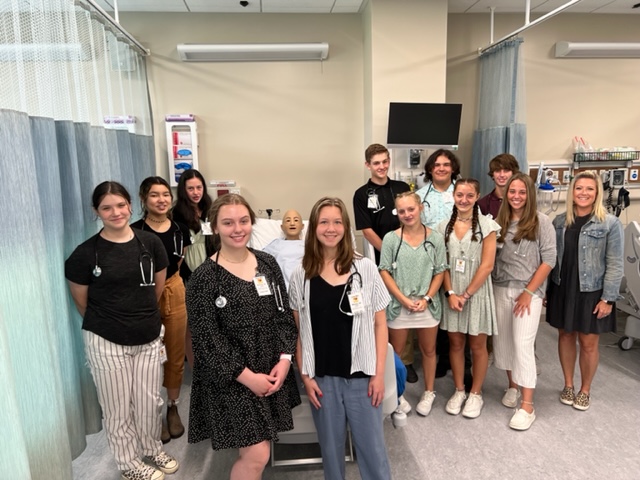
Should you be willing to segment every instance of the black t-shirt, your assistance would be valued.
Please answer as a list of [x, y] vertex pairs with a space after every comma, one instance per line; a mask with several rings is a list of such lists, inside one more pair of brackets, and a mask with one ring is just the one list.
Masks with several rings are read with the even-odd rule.
[[[411, 190], [409, 186], [406, 182], [389, 179], [385, 185], [377, 185], [370, 180], [356, 191], [353, 198], [353, 204], [356, 229], [359, 230], [371, 228], [382, 240], [387, 233], [396, 229], [401, 225], [397, 216], [393, 214], [395, 207], [395, 195]], [[379, 208], [369, 208], [369, 197], [375, 194], [378, 198]], [[376, 264], [378, 264], [380, 252], [376, 249]]]
[[345, 285], [332, 286], [319, 275], [310, 279], [310, 296], [309, 303], [315, 359], [315, 375], [321, 377], [326, 375], [347, 378], [359, 378], [368, 376], [361, 372], [350, 373], [351, 367], [351, 352], [353, 317], [343, 313], [338, 309], [339, 304], [344, 312], [351, 312], [347, 294], [342, 298]]
[[184, 224], [173, 221], [171, 227], [165, 232], [157, 232], [142, 219], [131, 224], [131, 227], [153, 233], [159, 237], [165, 248], [169, 261], [166, 278], [171, 278], [178, 270], [178, 263], [182, 258], [178, 255], [182, 255], [184, 248], [191, 245], [191, 237], [188, 228]]
[[[145, 231], [134, 230], [135, 238], [125, 243], [116, 243], [108, 241], [97, 234], [78, 246], [65, 262], [65, 276], [69, 281], [82, 285], [88, 285], [88, 300], [82, 328], [98, 335], [111, 342], [122, 345], [141, 345], [150, 342], [159, 336], [161, 325], [161, 318], [154, 286], [141, 286], [140, 283], [152, 283], [154, 272], [151, 271], [150, 258], [153, 258], [155, 272], [168, 268], [168, 259], [164, 246], [157, 236]], [[96, 277], [93, 272], [97, 263], [102, 273]]]

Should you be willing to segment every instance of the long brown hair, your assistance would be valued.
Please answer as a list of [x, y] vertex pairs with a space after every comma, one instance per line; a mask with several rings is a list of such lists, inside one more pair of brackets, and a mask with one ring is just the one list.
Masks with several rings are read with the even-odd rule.
[[[254, 225], [256, 221], [256, 216], [253, 210], [245, 198], [238, 194], [231, 193], [223, 195], [217, 198], [212, 204], [208, 214], [209, 221], [211, 222], [212, 228], [215, 228], [221, 207], [229, 205], [241, 205], [247, 208], [252, 225]], [[221, 245], [220, 240], [220, 236], [214, 232], [213, 239], [214, 252], [220, 250]]]
[[[472, 234], [472, 241], [478, 241], [478, 237], [481, 232], [476, 232], [479, 222], [479, 207], [477, 201], [473, 205], [471, 230]], [[480, 191], [480, 185], [477, 179], [470, 178], [466, 178], [464, 179], [458, 179], [455, 184], [454, 189], [454, 195], [459, 186], [464, 185], [471, 185], [479, 196]], [[447, 244], [451, 233], [454, 229], [454, 226], [457, 219], [458, 212], [457, 208], [454, 204], [450, 220], [446, 227], [445, 234], [445, 245]]]
[[[506, 197], [513, 182], [518, 180], [524, 183], [526, 190], [526, 200], [522, 215], [517, 224], [517, 230], [514, 236], [513, 241], [518, 244], [522, 239], [533, 241], [537, 239], [539, 228], [539, 222], [537, 212], [537, 201], [535, 184], [529, 175], [519, 172], [513, 174], [507, 183], [505, 190]], [[509, 225], [511, 221], [512, 210], [507, 198], [502, 203], [496, 221], [500, 225], [502, 233], [497, 242], [504, 242]]]
[[321, 274], [324, 263], [323, 245], [319, 241], [316, 234], [321, 210], [325, 207], [337, 207], [341, 213], [341, 217], [344, 229], [344, 235], [337, 247], [337, 254], [334, 265], [335, 270], [338, 275], [343, 275], [349, 272], [354, 258], [355, 254], [351, 237], [351, 227], [349, 218], [346, 207], [342, 200], [336, 197], [324, 197], [316, 202], [311, 211], [305, 242], [305, 250], [302, 262], [306, 280], [312, 278]]

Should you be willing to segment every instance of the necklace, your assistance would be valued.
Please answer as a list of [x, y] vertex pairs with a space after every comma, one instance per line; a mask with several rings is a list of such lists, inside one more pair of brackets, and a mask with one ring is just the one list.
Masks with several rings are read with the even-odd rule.
[[462, 222], [467, 223], [465, 222], [469, 222], [472, 218], [472, 217], [465, 218], [459, 217], [457, 217], [456, 220]]
[[222, 257], [224, 259], [228, 262], [234, 264], [238, 264], [242, 263], [247, 259], [249, 254], [249, 250], [245, 250], [245, 254], [241, 261], [235, 261], [231, 260], [224, 255], [221, 250], [219, 253]]
[[145, 220], [148, 220], [154, 223], [162, 224], [168, 220], [169, 219], [165, 217], [163, 220], [159, 220], [155, 219], [150, 216], [146, 216]]

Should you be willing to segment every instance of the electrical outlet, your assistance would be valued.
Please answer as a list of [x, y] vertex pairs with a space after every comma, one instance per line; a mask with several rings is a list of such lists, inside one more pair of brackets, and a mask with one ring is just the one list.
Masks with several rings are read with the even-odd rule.
[[571, 180], [570, 171], [568, 170], [564, 171], [563, 172], [562, 183], [565, 184], [569, 184]]

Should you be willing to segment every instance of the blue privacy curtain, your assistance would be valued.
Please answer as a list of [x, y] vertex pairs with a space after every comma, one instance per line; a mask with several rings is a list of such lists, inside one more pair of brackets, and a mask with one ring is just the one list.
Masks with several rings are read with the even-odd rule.
[[481, 55], [479, 60], [480, 70], [478, 124], [473, 136], [472, 165], [472, 176], [480, 180], [481, 190], [484, 195], [493, 189], [493, 183], [487, 175], [489, 161], [495, 156], [501, 153], [509, 153], [515, 156], [519, 163], [521, 171], [528, 171], [526, 152], [525, 85], [521, 54], [522, 38], [517, 38], [500, 44]]
[[46, 0], [32, 1], [0, 0], [0, 226], [0, 426], [0, 479], [72, 479], [71, 460], [85, 449], [85, 435], [101, 429], [101, 415], [91, 377], [85, 361], [81, 336], [81, 320], [71, 300], [64, 277], [64, 261], [73, 249], [99, 229], [90, 205], [90, 194], [97, 183], [110, 179], [122, 182], [136, 199], [139, 182], [155, 170], [150, 108], [144, 57], [117, 34], [104, 18], [81, 0]]

